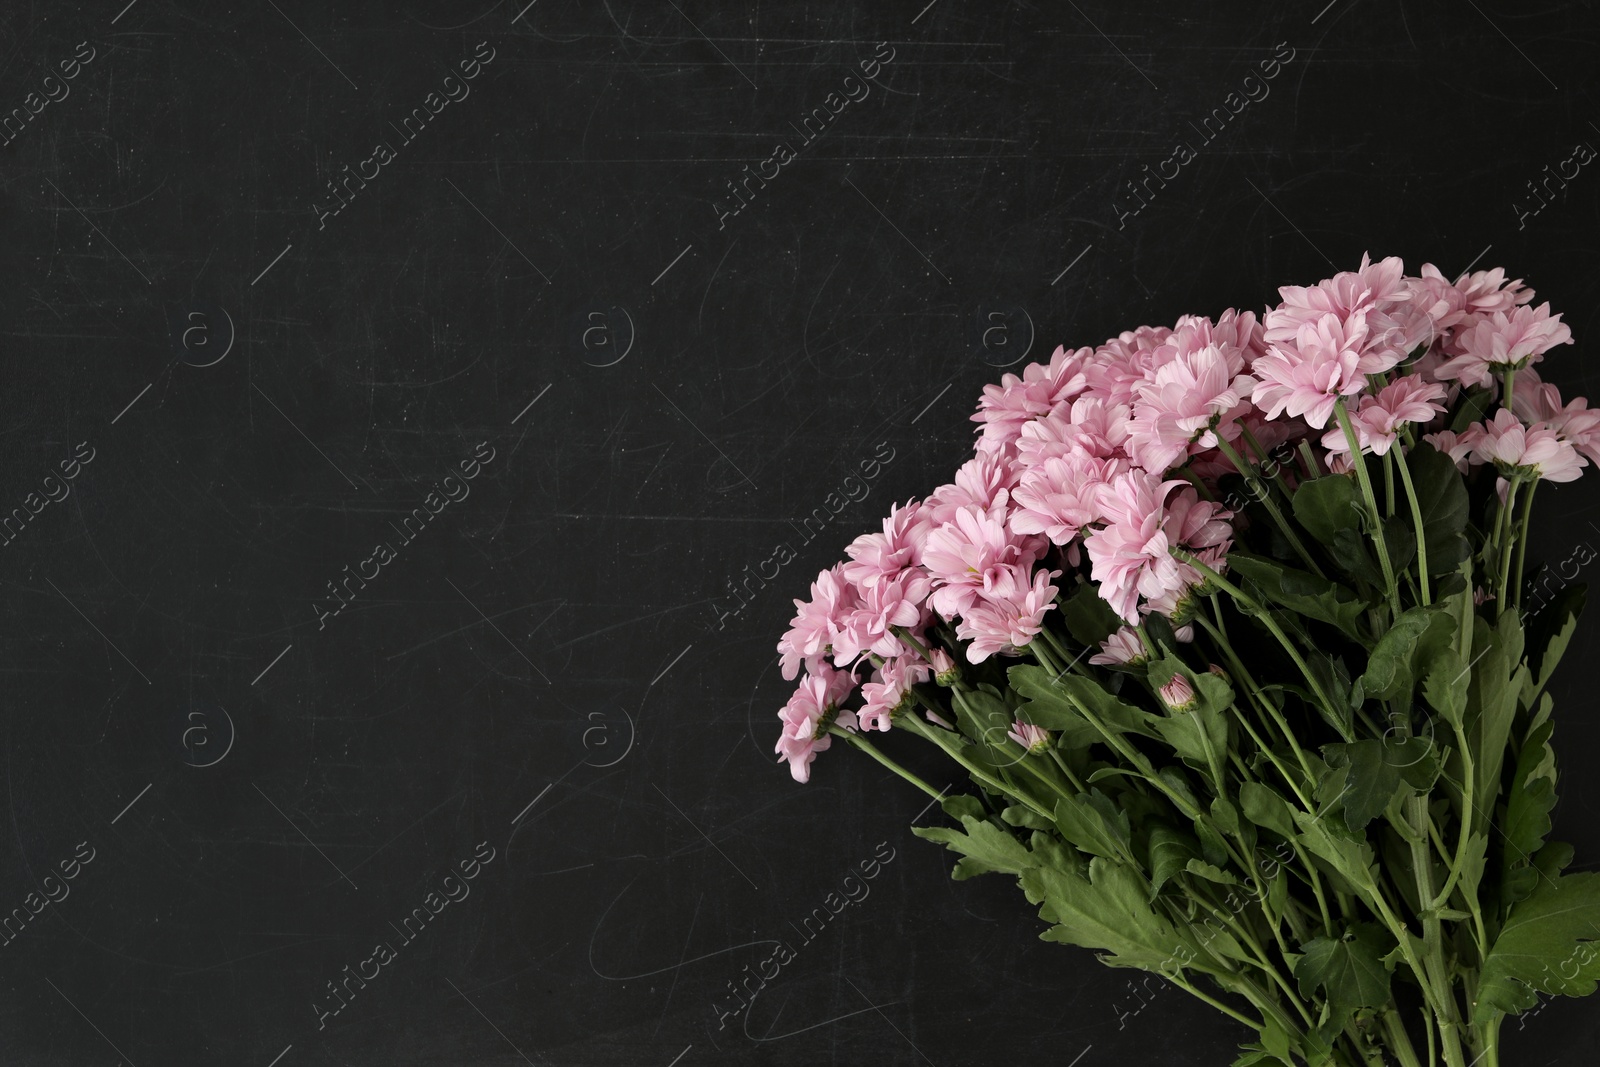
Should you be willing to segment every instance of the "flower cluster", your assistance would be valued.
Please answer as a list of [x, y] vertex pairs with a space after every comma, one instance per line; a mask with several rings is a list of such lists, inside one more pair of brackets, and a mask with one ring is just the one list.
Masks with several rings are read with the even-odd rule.
[[[1570, 330], [1527, 288], [1498, 269], [1465, 274], [1451, 283], [1431, 264], [1409, 277], [1397, 257], [1361, 266], [1308, 287], [1283, 286], [1278, 304], [1261, 314], [1230, 309], [1214, 319], [1187, 315], [1171, 327], [1139, 327], [1091, 348], [1057, 348], [1051, 358], [985, 387], [973, 420], [979, 424], [974, 453], [947, 485], [892, 509], [881, 528], [850, 543], [846, 560], [819, 574], [778, 646], [784, 677], [800, 684], [784, 709], [777, 751], [800, 782], [834, 729], [885, 730], [912, 705], [919, 682], [946, 682], [967, 663], [1020, 654], [1044, 629], [1067, 587], [1088, 581], [1127, 627], [1105, 642], [1091, 664], [1131, 664], [1145, 656], [1136, 626], [1152, 613], [1169, 619], [1180, 642], [1190, 637], [1189, 616], [1214, 575], [1224, 576], [1237, 527], [1249, 519], [1224, 507], [1223, 479], [1260, 478], [1257, 465], [1287, 446], [1300, 465], [1274, 465], [1273, 476], [1287, 491], [1299, 481], [1353, 469], [1355, 452], [1382, 457], [1425, 440], [1465, 469], [1491, 463], [1499, 474], [1502, 502], [1513, 481], [1571, 481], [1588, 462], [1600, 463], [1600, 414], [1581, 399], [1568, 403], [1532, 368], [1550, 348], [1571, 342]], [[1466, 392], [1483, 399], [1479, 415], [1498, 402], [1496, 414], [1452, 430], [1444, 419]]]

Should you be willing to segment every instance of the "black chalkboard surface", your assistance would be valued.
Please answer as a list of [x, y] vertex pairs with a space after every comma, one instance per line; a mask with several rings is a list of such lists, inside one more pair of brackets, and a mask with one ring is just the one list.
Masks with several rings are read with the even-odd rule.
[[[1587, 348], [1600, 333], [1597, 16], [1592, 4], [1343, 0], [1233, 5], [1027, 3], [377, 2], [107, 0], [0, 11], [0, 287], [5, 335], [0, 430], [5, 825], [0, 854], [0, 1061], [5, 1064], [486, 1065], [928, 1064], [1223, 1065], [1242, 1034], [1181, 992], [1036, 939], [1042, 926], [1007, 880], [949, 881], [949, 856], [908, 829], [944, 817], [876, 764], [836, 749], [800, 787], [772, 759], [783, 684], [772, 648], [811, 578], [890, 506], [942, 482], [969, 449], [971, 404], [1003, 368], [1144, 323], [1267, 303], [1277, 288], [1354, 267], [1365, 250], [1457, 271], [1501, 263], [1565, 313], [1579, 344], [1545, 366], [1569, 394], [1597, 392]], [[1600, 863], [1592, 666], [1600, 624], [1587, 620], [1554, 688], [1564, 786], [1556, 824], [1584, 867]], [[1506, 1033], [1509, 1065], [1592, 1064], [1596, 1005], [1560, 999]], [[1594, 477], [1541, 494], [1535, 562], [1594, 558], [1600, 483]], [[789, 956], [752, 1002], [734, 991], [782, 946]]]

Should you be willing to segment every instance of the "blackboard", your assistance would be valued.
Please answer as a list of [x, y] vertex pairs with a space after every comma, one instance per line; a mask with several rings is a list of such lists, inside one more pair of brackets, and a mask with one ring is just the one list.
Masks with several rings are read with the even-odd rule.
[[[943, 816], [873, 763], [836, 748], [802, 787], [774, 764], [775, 712], [787, 694], [772, 648], [809, 581], [890, 506], [944, 481], [969, 448], [973, 401], [1007, 367], [1136, 326], [1265, 302], [1374, 253], [1456, 271], [1500, 263], [1564, 312], [1580, 344], [1546, 366], [1575, 395], [1600, 386], [1586, 347], [1600, 333], [1599, 174], [1579, 160], [1600, 141], [1593, 5], [1347, 1], [1227, 5], [1042, 3], [368, 2], [113, 0], [9, 7], [0, 16], [0, 226], [5, 340], [0, 429], [4, 648], [4, 911], [56, 886], [0, 943], [0, 1060], [7, 1064], [638, 1064], [1225, 1064], [1242, 1034], [1208, 1007], [1054, 944], [1008, 881], [950, 882], [948, 855], [908, 829]], [[1600, 862], [1592, 679], [1600, 625], [1588, 620], [1554, 689], [1565, 780], [1556, 824], [1584, 867]], [[1594, 1004], [1561, 999], [1506, 1035], [1508, 1064], [1592, 1063]], [[1600, 538], [1595, 477], [1541, 494], [1533, 561], [1560, 564]], [[751, 1003], [733, 992], [782, 942], [794, 955]], [[826, 923], [803, 921], [832, 894], [849, 899]]]

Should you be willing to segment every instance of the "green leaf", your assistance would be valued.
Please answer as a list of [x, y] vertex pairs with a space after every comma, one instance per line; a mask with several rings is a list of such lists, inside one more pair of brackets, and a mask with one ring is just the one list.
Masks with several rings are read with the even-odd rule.
[[1459, 433], [1475, 422], [1483, 421], [1494, 400], [1494, 394], [1488, 387], [1473, 387], [1466, 392], [1451, 420], [1449, 428], [1452, 432]]
[[1444, 718], [1446, 722], [1458, 729], [1462, 728], [1471, 683], [1470, 668], [1452, 649], [1446, 649], [1435, 655], [1423, 681], [1422, 694], [1427, 703]]
[[1162, 823], [1155, 823], [1150, 832], [1147, 854], [1147, 862], [1151, 875], [1152, 888], [1150, 896], [1152, 900], [1163, 886], [1173, 877], [1186, 870], [1190, 860], [1199, 858], [1199, 846], [1193, 836]]
[[1029, 900], [1040, 905], [1040, 917], [1053, 924], [1041, 939], [1074, 945], [1111, 954], [1101, 958], [1106, 965], [1154, 970], [1177, 961], [1184, 967], [1201, 954], [1189, 931], [1179, 929], [1153, 909], [1135, 871], [1097, 857], [1090, 862], [1087, 877], [1048, 868], [1034, 868], [1023, 873], [1019, 879]]
[[1008, 825], [1035, 830], [1049, 831], [1055, 829], [1056, 824], [1040, 815], [1031, 808], [1022, 804], [1015, 804], [1004, 808], [1001, 812], [1001, 817]]
[[1535, 728], [1524, 742], [1519, 758], [1512, 785], [1508, 792], [1504, 828], [1512, 856], [1520, 861], [1523, 856], [1530, 857], [1541, 848], [1552, 827], [1550, 814], [1556, 803], [1554, 770], [1543, 770], [1552, 755], [1548, 744], [1554, 726], [1547, 722]]
[[1286, 799], [1269, 786], [1255, 781], [1245, 781], [1240, 787], [1240, 804], [1245, 818], [1256, 825], [1273, 831], [1288, 839], [1292, 839], [1296, 833], [1291, 807]]
[[976, 796], [969, 794], [956, 794], [944, 797], [940, 802], [941, 809], [952, 818], [960, 821], [964, 815], [980, 819], [984, 818], [987, 813], [983, 804]]
[[1125, 624], [1100, 594], [1098, 586], [1084, 582], [1060, 605], [1060, 616], [1072, 637], [1085, 646], [1098, 646]]
[[1308, 617], [1332, 624], [1352, 638], [1360, 637], [1359, 622], [1367, 606], [1352, 590], [1309, 572], [1288, 567], [1273, 560], [1234, 550], [1228, 557], [1229, 570], [1244, 579], [1247, 591]]
[[1487, 1022], [1497, 1013], [1516, 1013], [1536, 1005], [1539, 992], [1548, 995], [1586, 996], [1595, 992], [1600, 972], [1600, 894], [1600, 873], [1586, 872], [1539, 880], [1531, 896], [1515, 904], [1484, 961], [1471, 1018], [1474, 1024]]
[[1186, 776], [1177, 766], [1168, 766], [1157, 769], [1155, 777], [1164, 784], [1177, 796], [1187, 803], [1190, 809], [1198, 811], [1204, 810], [1204, 806], [1199, 803]]
[[1229, 862], [1230, 854], [1226, 841], [1210, 821], [1202, 820], [1194, 823], [1201, 846], [1202, 856], [1207, 863], [1218, 868], [1225, 866]]
[[1357, 496], [1356, 487], [1352, 475], [1331, 474], [1301, 483], [1292, 497], [1292, 507], [1296, 520], [1318, 541], [1326, 545], [1332, 542], [1340, 530], [1351, 528]]
[[1522, 661], [1524, 640], [1516, 610], [1506, 610], [1493, 630], [1480, 618], [1475, 628], [1474, 642], [1476, 662], [1468, 705], [1468, 720], [1475, 728], [1475, 750], [1478, 754], [1476, 797], [1492, 798], [1498, 790], [1503, 761], [1522, 691], [1530, 671]]
[[1323, 1034], [1339, 1032], [1353, 1013], [1361, 1007], [1381, 1008], [1390, 1001], [1390, 968], [1383, 959], [1395, 945], [1393, 937], [1382, 927], [1372, 923], [1353, 923], [1342, 939], [1334, 940], [1320, 937], [1304, 944], [1302, 957], [1294, 966], [1293, 972], [1303, 995], [1310, 996], [1321, 989], [1330, 1012], [1322, 1028]]
[[1010, 688], [1027, 701], [1017, 709], [1017, 718], [1054, 732], [1060, 745], [1068, 749], [1084, 748], [1102, 739], [1100, 733], [1079, 711], [1056, 684], [1052, 673], [1037, 665], [1021, 664], [1010, 667], [1007, 673]]
[[1366, 670], [1360, 679], [1367, 698], [1376, 700], [1409, 699], [1415, 682], [1430, 660], [1447, 648], [1454, 633], [1454, 624], [1449, 614], [1440, 606], [1416, 606], [1396, 617], [1369, 655]]
[[1239, 885], [1239, 878], [1199, 858], [1189, 860], [1185, 869], [1190, 873], [1213, 882], [1226, 885]]
[[949, 827], [912, 827], [913, 833], [922, 838], [943, 843], [963, 857], [954, 866], [952, 877], [958, 881], [983, 873], [996, 872], [1019, 874], [1034, 867], [1037, 861], [1023, 844], [1011, 833], [987, 819], [970, 815], [960, 815], [960, 821], [965, 831]]
[[[1410, 795], [1430, 785], [1438, 770], [1430, 739], [1418, 737], [1384, 739], [1366, 739], [1350, 743], [1324, 745], [1321, 751], [1331, 768], [1344, 768], [1345, 774], [1337, 796], [1347, 827], [1359, 832], [1374, 818], [1384, 812], [1397, 797]], [[1325, 809], [1334, 803], [1330, 798]]]
[[1464, 535], [1469, 515], [1469, 500], [1463, 477], [1451, 459], [1426, 442], [1420, 442], [1405, 451], [1405, 460], [1417, 497], [1423, 520], [1423, 530], [1430, 575], [1448, 574], [1470, 555], [1470, 547]]
[[1324, 543], [1332, 557], [1347, 574], [1381, 590], [1383, 583], [1383, 574], [1374, 554], [1370, 537], [1357, 526], [1353, 514], [1346, 525], [1335, 532], [1331, 540]]
[[1083, 714], [1086, 709], [1113, 734], [1133, 733], [1156, 739], [1160, 737], [1155, 728], [1157, 716], [1121, 701], [1095, 680], [1078, 675], [1055, 676], [1037, 665], [1015, 665], [1008, 670], [1010, 688], [1027, 700], [1015, 713], [1027, 721], [1059, 733], [1058, 742], [1066, 748], [1084, 747], [1103, 739], [1099, 729]]
[[961, 732], [976, 744], [995, 747], [1003, 743], [1014, 722], [1014, 712], [1008, 703], [993, 686], [984, 684], [974, 689], [953, 694], [952, 704]]
[[1364, 838], [1334, 825], [1325, 815], [1314, 816], [1295, 810], [1294, 818], [1301, 832], [1297, 838], [1302, 847], [1327, 864], [1329, 868], [1355, 887], [1369, 887], [1373, 884], [1372, 869], [1375, 854]]
[[1057, 800], [1054, 811], [1056, 823], [1063, 837], [1079, 849], [1092, 855], [1120, 860], [1128, 856], [1131, 832], [1128, 814], [1118, 809], [1106, 795], [1097, 788], [1087, 793], [1079, 793]]
[[1210, 809], [1213, 820], [1222, 832], [1237, 835], [1241, 833], [1241, 827], [1238, 807], [1225, 797], [1218, 796], [1213, 800]]
[[1586, 587], [1580, 583], [1565, 587], [1545, 609], [1532, 616], [1527, 632], [1528, 661], [1532, 669], [1532, 674], [1519, 699], [1523, 707], [1531, 707], [1536, 694], [1544, 689], [1571, 640], [1586, 599]]

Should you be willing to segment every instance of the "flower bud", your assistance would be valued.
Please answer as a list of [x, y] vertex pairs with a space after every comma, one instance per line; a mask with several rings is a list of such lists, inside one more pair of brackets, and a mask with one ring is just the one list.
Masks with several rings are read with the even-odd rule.
[[1046, 730], [1035, 725], [1018, 720], [1008, 732], [1008, 736], [1030, 752], [1036, 753], [1046, 750], [1050, 743], [1050, 735]]
[[1193, 687], [1185, 675], [1178, 673], [1166, 684], [1160, 687], [1159, 694], [1166, 705], [1172, 712], [1185, 712], [1191, 710], [1195, 703], [1195, 695]]

